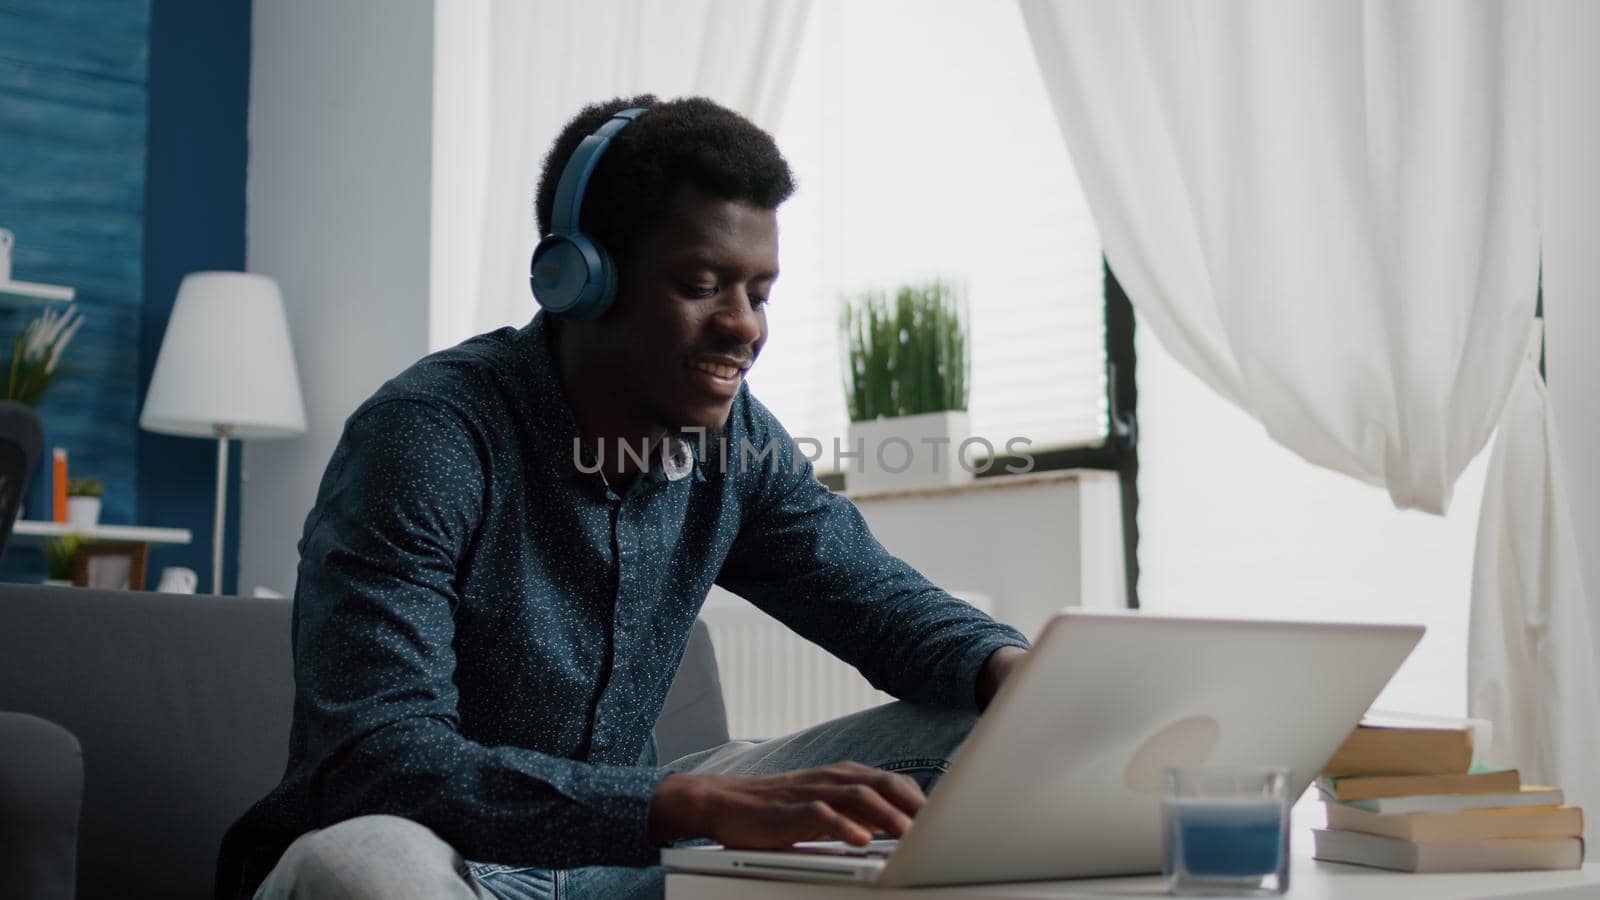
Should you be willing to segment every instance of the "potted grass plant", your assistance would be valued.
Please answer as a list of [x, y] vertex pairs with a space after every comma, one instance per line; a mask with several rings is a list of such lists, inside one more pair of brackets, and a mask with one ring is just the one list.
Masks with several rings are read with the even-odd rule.
[[46, 568], [46, 579], [43, 583], [49, 585], [72, 586], [75, 574], [76, 555], [79, 547], [86, 542], [82, 537], [75, 535], [68, 535], [46, 541], [43, 546], [43, 555]]
[[972, 471], [959, 459], [960, 446], [971, 434], [967, 415], [970, 359], [965, 292], [958, 284], [942, 278], [899, 287], [892, 297], [882, 290], [869, 290], [847, 299], [840, 319], [845, 352], [845, 390], [850, 421], [848, 443], [861, 456], [843, 460], [847, 487], [853, 490], [909, 489], [962, 483], [972, 478]]
[[68, 521], [75, 526], [83, 528], [92, 528], [97, 526], [101, 511], [104, 491], [102, 483], [98, 479], [91, 478], [69, 479], [67, 487]]

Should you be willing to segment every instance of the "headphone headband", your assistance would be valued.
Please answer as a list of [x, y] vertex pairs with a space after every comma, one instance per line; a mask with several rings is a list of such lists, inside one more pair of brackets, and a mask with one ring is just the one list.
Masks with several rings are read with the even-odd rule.
[[580, 320], [597, 318], [607, 311], [617, 291], [617, 270], [606, 249], [579, 230], [579, 216], [586, 187], [601, 156], [614, 136], [647, 110], [642, 108], [628, 108], [615, 113], [593, 133], [584, 138], [565, 165], [557, 187], [552, 213], [551, 231], [536, 245], [530, 265], [530, 284], [537, 304], [553, 315]]
[[552, 234], [571, 234], [579, 231], [579, 220], [583, 198], [587, 184], [601, 156], [614, 136], [634, 120], [646, 112], [645, 108], [629, 108], [617, 112], [594, 133], [585, 137], [564, 168], [556, 193], [552, 221]]

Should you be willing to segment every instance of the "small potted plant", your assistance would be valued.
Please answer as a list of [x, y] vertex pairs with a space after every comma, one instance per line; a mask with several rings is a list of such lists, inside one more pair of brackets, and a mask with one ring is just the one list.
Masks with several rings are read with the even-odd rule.
[[104, 489], [102, 483], [96, 478], [89, 477], [78, 479], [69, 479], [67, 488], [68, 520], [72, 525], [82, 528], [94, 528], [98, 523], [102, 506]]
[[47, 577], [43, 584], [63, 586], [72, 586], [75, 575], [77, 549], [87, 541], [78, 535], [68, 535], [44, 542], [43, 553]]
[[12, 352], [4, 390], [4, 399], [16, 400], [29, 406], [36, 406], [57, 375], [64, 352], [84, 322], [84, 317], [74, 305], [63, 308], [50, 307], [27, 325], [12, 341]]
[[967, 414], [970, 360], [964, 290], [948, 280], [938, 279], [899, 287], [892, 300], [883, 291], [867, 291], [847, 301], [841, 321], [846, 361], [845, 383], [851, 451], [861, 453], [846, 466], [846, 485], [853, 490], [903, 489], [955, 484], [971, 480], [973, 474], [959, 454], [971, 431]]
[[[61, 370], [63, 354], [86, 320], [75, 305], [50, 305], [12, 338], [10, 359], [0, 387], [0, 399], [15, 401], [36, 408]], [[48, 478], [35, 478], [33, 485], [48, 484]], [[17, 518], [21, 519], [23, 503], [19, 500]]]

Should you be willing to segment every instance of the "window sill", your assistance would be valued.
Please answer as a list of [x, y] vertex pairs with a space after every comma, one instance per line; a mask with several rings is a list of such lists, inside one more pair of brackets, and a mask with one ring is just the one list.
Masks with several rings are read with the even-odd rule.
[[854, 501], [867, 501], [955, 496], [970, 493], [1023, 489], [1090, 478], [1108, 478], [1108, 472], [1092, 469], [1070, 469], [1053, 471], [1041, 471], [975, 479], [967, 483], [904, 489], [865, 491], [835, 490]]
[[[1114, 440], [1097, 446], [1043, 449], [1026, 458], [1021, 457], [997, 456], [973, 461], [984, 469], [976, 475], [974, 483], [955, 486], [963, 489], [978, 485], [995, 486], [1038, 476], [1072, 472], [1080, 474], [1087, 471], [1116, 471], [1132, 457], [1132, 448], [1123, 446]], [[849, 494], [845, 485], [845, 473], [840, 471], [817, 472], [817, 479], [833, 491]], [[1016, 472], [1017, 468], [1029, 468], [1024, 472]]]

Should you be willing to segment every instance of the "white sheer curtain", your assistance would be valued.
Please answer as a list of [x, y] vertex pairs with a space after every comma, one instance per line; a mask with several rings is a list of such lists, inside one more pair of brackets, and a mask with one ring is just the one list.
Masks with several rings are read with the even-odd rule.
[[[1567, 544], [1572, 541], [1548, 451], [1548, 415], [1525, 354], [1538, 278], [1537, 19], [1531, 2], [1427, 4], [1293, 2], [1117, 3], [1020, 0], [1040, 66], [1113, 269], [1163, 345], [1212, 387], [1259, 419], [1274, 438], [1310, 461], [1386, 488], [1397, 506], [1441, 512], [1462, 469], [1503, 423], [1483, 511], [1473, 603], [1473, 709], [1499, 719], [1503, 748], [1530, 778], [1562, 782], [1575, 802], [1600, 802], [1600, 775], [1560, 747], [1593, 746], [1600, 701], [1589, 642], [1587, 602]], [[1552, 620], [1585, 631], [1565, 637], [1546, 632]], [[1515, 420], [1503, 419], [1516, 384]], [[1506, 573], [1534, 562], [1538, 572]]]
[[543, 157], [563, 124], [585, 103], [620, 95], [652, 92], [664, 99], [685, 95], [704, 95], [737, 110], [771, 132], [780, 118], [790, 75], [804, 32], [811, 0], [684, 0], [672, 2], [534, 0], [491, 0], [488, 28], [488, 153], [477, 205], [481, 223], [479, 263], [446, 302], [473, 303], [472, 331], [525, 322], [535, 311], [527, 285], [527, 261], [536, 240], [533, 201]]
[[[1473, 576], [1473, 602], [1469, 641], [1469, 702], [1474, 714], [1495, 722], [1497, 752], [1506, 763], [1520, 767], [1530, 780], [1566, 787], [1570, 803], [1591, 808], [1600, 800], [1593, 767], [1600, 748], [1600, 678], [1592, 643], [1594, 616], [1586, 601], [1578, 548], [1565, 493], [1556, 488], [1561, 467], [1558, 440], [1543, 379], [1538, 372], [1541, 333], [1529, 338], [1524, 362], [1501, 420], [1502, 435], [1492, 453], [1482, 509]], [[1589, 838], [1596, 839], [1596, 827], [1588, 826]]]

